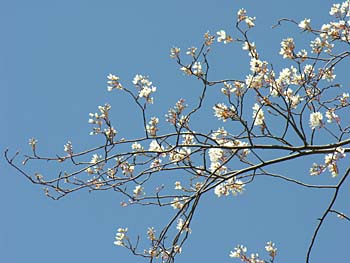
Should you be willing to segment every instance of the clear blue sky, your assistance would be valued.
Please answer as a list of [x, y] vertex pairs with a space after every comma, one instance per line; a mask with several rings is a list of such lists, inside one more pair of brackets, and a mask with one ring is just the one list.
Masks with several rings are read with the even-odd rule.
[[[181, 0], [177, 1], [59, 0], [6, 1], [0, 0], [0, 84], [2, 92], [0, 107], [2, 126], [0, 130], [0, 150], [7, 148], [13, 151], [29, 152], [28, 139], [34, 136], [38, 139], [43, 152], [50, 153], [62, 152], [67, 139], [74, 143], [75, 149], [80, 150], [96, 144], [89, 135], [88, 113], [107, 102], [111, 104], [118, 131], [125, 137], [136, 137], [139, 124], [130, 102], [118, 93], [108, 93], [106, 89], [106, 77], [108, 73], [114, 73], [121, 77], [123, 83], [130, 84], [134, 74], [147, 74], [158, 88], [156, 103], [150, 110], [161, 118], [179, 97], [184, 97], [190, 103], [197, 94], [195, 90], [199, 83], [183, 75], [169, 55], [169, 49], [175, 45], [183, 49], [200, 44], [204, 33], [209, 29], [213, 34], [220, 29], [233, 30], [237, 10], [243, 6], [251, 16], [256, 16], [257, 27], [251, 34], [265, 60], [279, 61], [277, 55], [281, 39], [295, 34], [300, 37], [297, 30], [288, 31], [291, 27], [271, 29], [279, 18], [288, 17], [298, 21], [309, 17], [317, 27], [329, 21], [328, 11], [333, 1], [278, 0], [258, 1], [229, 0], [215, 1], [201, 0], [189, 1]], [[90, 193], [83, 191], [56, 202], [45, 197], [40, 187], [31, 184], [12, 169], [0, 158], [1, 177], [0, 196], [0, 262], [12, 263], [33, 262], [39, 263], [78, 262], [90, 263], [101, 262], [142, 262], [141, 258], [135, 258], [125, 249], [113, 245], [114, 236], [118, 226], [127, 226], [135, 234], [144, 234], [147, 226], [162, 223], [172, 210], [161, 212], [156, 209], [137, 207], [120, 208], [119, 203], [122, 199], [114, 193], [102, 192]], [[252, 184], [244, 195], [234, 198], [217, 199], [214, 195], [206, 197], [197, 214], [191, 236], [177, 262], [235, 262], [227, 256], [236, 244], [246, 244], [250, 250], [264, 255], [263, 249], [266, 241], [273, 240], [276, 244], [279, 252], [277, 262], [291, 263], [304, 261], [306, 250], [317, 222], [327, 204], [331, 194], [321, 190], [309, 190], [270, 179], [265, 179]], [[350, 228], [348, 223], [331, 216], [322, 229], [311, 262], [339, 262], [347, 257], [347, 252], [350, 242]], [[249, 59], [241, 54], [240, 45], [234, 48], [220, 47], [210, 56], [214, 66], [213, 77], [226, 77], [247, 72]], [[344, 201], [350, 195], [348, 186], [337, 206], [350, 215], [349, 203]], [[309, 180], [307, 171], [286, 165], [283, 169], [298, 173], [297, 177]], [[212, 128], [217, 129], [221, 123], [214, 123]], [[33, 171], [41, 169], [33, 164]], [[338, 71], [339, 77], [346, 72]]]

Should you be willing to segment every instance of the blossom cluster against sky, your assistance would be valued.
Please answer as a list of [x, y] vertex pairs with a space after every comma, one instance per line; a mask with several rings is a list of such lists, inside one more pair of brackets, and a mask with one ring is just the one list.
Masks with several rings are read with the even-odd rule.
[[[36, 137], [43, 153], [51, 153], [64, 150], [64, 144], [71, 140], [79, 150], [97, 144], [90, 136], [89, 114], [99, 105], [111, 104], [113, 108], [113, 114], [120, 124], [117, 128], [119, 133], [132, 137], [140, 127], [137, 121], [140, 117], [128, 101], [108, 92], [106, 88], [106, 76], [111, 72], [131, 84], [136, 74], [150, 77], [157, 87], [152, 110], [160, 119], [181, 96], [190, 104], [196, 94], [195, 89], [198, 83], [183, 74], [169, 56], [170, 47], [179, 46], [184, 50], [200, 43], [204, 33], [209, 30], [213, 33], [220, 32], [220, 41], [230, 43], [230, 38], [219, 30], [231, 35], [237, 11], [243, 7], [256, 19], [253, 37], [265, 58], [277, 58], [280, 51], [280, 42], [293, 34], [303, 37], [290, 27], [271, 29], [279, 18], [288, 17], [300, 21], [310, 17], [312, 23], [320, 26], [328, 21], [328, 13], [333, 1], [257, 1], [178, 1], [176, 5], [161, 1], [29, 1], [1, 1], [1, 24], [4, 40], [0, 43], [1, 63], [1, 85], [4, 92], [0, 110], [4, 128], [0, 130], [1, 138], [0, 147], [25, 152], [29, 150], [28, 138]], [[0, 219], [0, 262], [22, 262], [26, 261], [45, 262], [79, 261], [90, 262], [137, 262], [127, 251], [113, 245], [115, 232], [120, 225], [139, 232], [145, 232], [152, 222], [160, 224], [164, 219], [157, 211], [146, 207], [120, 208], [120, 198], [113, 193], [78, 193], [58, 202], [50, 200], [44, 196], [42, 189], [32, 185], [1, 160], [2, 188], [0, 192], [0, 204], [3, 215]], [[214, 195], [206, 200], [196, 217], [197, 229], [193, 229], [189, 245], [184, 247], [178, 262], [198, 261], [207, 262], [211, 261], [222, 262], [233, 261], [227, 256], [237, 243], [244, 243], [253, 251], [262, 252], [267, 241], [272, 240], [277, 245], [279, 256], [287, 262], [301, 262], [317, 219], [326, 205], [327, 195], [317, 191], [306, 191], [277, 181], [269, 180], [256, 185], [237, 198], [219, 199]], [[325, 225], [314, 256], [314, 262], [330, 262], [342, 259], [349, 240], [342, 230], [348, 228], [345, 222], [333, 218]], [[217, 67], [213, 77], [218, 77], [249, 72], [250, 60], [244, 52], [236, 52], [221, 45], [211, 56], [212, 65]], [[310, 125], [317, 127], [320, 115], [310, 116]], [[287, 165], [284, 169], [300, 173], [300, 177], [308, 175]], [[148, 97], [155, 89], [144, 89], [144, 96]], [[224, 106], [217, 104], [215, 111], [218, 115]], [[255, 108], [255, 115], [261, 115], [259, 109]], [[344, 72], [338, 71], [336, 75], [341, 77]], [[198, 120], [199, 124], [205, 125], [206, 121]], [[109, 81], [120, 81], [111, 76]], [[33, 166], [33, 172], [40, 168]], [[329, 244], [336, 244], [329, 249]]]

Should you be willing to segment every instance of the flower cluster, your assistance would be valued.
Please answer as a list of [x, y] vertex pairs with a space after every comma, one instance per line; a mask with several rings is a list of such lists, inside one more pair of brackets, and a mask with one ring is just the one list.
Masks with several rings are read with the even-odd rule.
[[311, 129], [315, 129], [317, 127], [322, 127], [323, 124], [322, 119], [323, 121], [323, 116], [321, 112], [314, 112], [310, 114], [310, 119], [309, 121]]
[[176, 229], [177, 229], [182, 232], [185, 232], [183, 231], [191, 233], [191, 230], [188, 225], [189, 225], [189, 221], [186, 220], [185, 222], [182, 218], [180, 218], [177, 220], [177, 224]]
[[103, 170], [104, 166], [103, 158], [102, 155], [94, 154], [93, 155], [90, 162], [91, 165], [86, 169], [86, 172], [89, 174], [97, 174], [98, 172]]
[[295, 109], [298, 105], [300, 102], [304, 100], [299, 94], [294, 94], [294, 91], [290, 88], [289, 88], [284, 92], [285, 98], [285, 99], [292, 109]]
[[185, 100], [181, 98], [181, 99], [178, 100], [173, 108], [169, 109], [167, 114], [165, 115], [166, 119], [166, 121], [174, 125], [178, 123], [182, 118], [181, 119], [181, 115], [183, 111], [187, 106], [185, 103]]
[[38, 140], [37, 140], [33, 137], [34, 138], [30, 138], [28, 142], [28, 143], [32, 148], [32, 149], [35, 153], [36, 146], [38, 142]]
[[146, 130], [148, 134], [152, 136], [156, 136], [156, 132], [158, 131], [158, 127], [157, 126], [159, 122], [159, 119], [156, 117], [152, 117], [150, 121], [149, 120], [149, 124], [146, 125]]
[[240, 193], [241, 193], [245, 190], [244, 188], [245, 184], [242, 181], [233, 179], [234, 178], [231, 178], [225, 182], [221, 183], [215, 187], [214, 192], [217, 196], [218, 197], [224, 196], [228, 196], [230, 193], [235, 196]]
[[192, 47], [188, 48], [188, 49], [186, 53], [188, 55], [193, 56], [191, 57], [195, 58], [197, 49], [196, 47]]
[[68, 152], [68, 155], [72, 155], [73, 153], [73, 149], [72, 144], [69, 140], [64, 146], [64, 150], [67, 154]]
[[181, 200], [177, 197], [175, 197], [171, 203], [171, 205], [173, 208], [174, 209], [182, 209], [184, 205], [183, 202], [183, 200]]
[[112, 74], [110, 74], [107, 76], [108, 82], [107, 81], [108, 86], [107, 89], [108, 91], [112, 91], [114, 89], [123, 89], [123, 88], [119, 81], [119, 77], [116, 76]]
[[279, 54], [283, 56], [283, 58], [287, 58], [292, 59], [295, 57], [294, 52], [295, 47], [294, 40], [293, 38], [286, 38], [288, 39], [283, 39], [281, 43], [281, 49]]
[[192, 73], [195, 75], [199, 76], [203, 74], [203, 71], [202, 66], [200, 61], [197, 61], [193, 63], [192, 68]]
[[[106, 104], [103, 106], [98, 106], [100, 113], [89, 113], [89, 117], [90, 117], [88, 121], [91, 124], [96, 124], [97, 126], [98, 127], [94, 127], [92, 132], [90, 132], [90, 135], [93, 135], [101, 133], [101, 132], [103, 121], [108, 122], [109, 118], [109, 112], [111, 108], [111, 106], [110, 104]], [[113, 129], [111, 129], [110, 132], [115, 135], [114, 132], [116, 131]], [[108, 133], [107, 129], [106, 131], [105, 129], [105, 133], [107, 136], [106, 132]]]
[[214, 114], [218, 119], [224, 121], [222, 122], [226, 122], [228, 120], [226, 119], [237, 120], [238, 118], [237, 113], [234, 107], [235, 106], [228, 107], [223, 103], [218, 103], [213, 107], [214, 111]]
[[229, 36], [229, 34], [228, 36], [224, 30], [221, 30], [217, 32], [218, 37], [217, 38], [217, 42], [224, 42], [222, 43], [226, 44], [233, 41], [232, 37]]
[[178, 58], [180, 54], [180, 48], [176, 47], [174, 47], [170, 49], [170, 57], [173, 58]]
[[248, 26], [250, 28], [255, 26], [254, 22], [256, 18], [255, 17], [251, 17], [247, 16], [247, 14], [246, 10], [242, 8], [243, 9], [239, 9], [239, 11], [237, 13], [237, 21], [239, 22], [244, 21]]
[[144, 190], [143, 192], [144, 188], [140, 185], [139, 185], [135, 186], [135, 187], [133, 191], [133, 196], [135, 197], [139, 197], [139, 196], [144, 194]]
[[205, 42], [204, 42], [206, 46], [210, 46], [214, 41], [215, 40], [215, 36], [212, 36], [209, 32], [208, 30], [204, 35]]
[[255, 103], [252, 109], [253, 109], [253, 113], [252, 116], [254, 121], [254, 125], [257, 126], [262, 125], [262, 126], [266, 125], [264, 123], [265, 116], [264, 118], [264, 113], [262, 109], [259, 105], [260, 104]]
[[340, 123], [340, 117], [336, 114], [335, 113], [335, 109], [333, 108], [329, 109], [328, 109], [325, 115], [326, 115], [327, 121], [328, 123], [332, 123], [334, 120], [336, 123]]
[[183, 148], [175, 149], [169, 153], [169, 160], [172, 162], [176, 162], [176, 163], [181, 161], [185, 159], [186, 158], [188, 159], [191, 153], [191, 149], [186, 147], [181, 147]]
[[332, 175], [332, 177], [337, 177], [339, 173], [338, 166], [337, 161], [338, 163], [338, 160], [343, 158], [347, 155], [345, 153], [345, 149], [341, 147], [337, 147], [334, 153], [327, 154], [325, 157], [324, 164], [318, 165], [320, 164], [313, 163], [312, 167], [310, 169], [310, 175], [314, 176], [317, 175], [321, 174], [323, 172], [328, 168], [329, 171]]
[[146, 99], [147, 103], [153, 104], [154, 99], [151, 96], [151, 94], [156, 92], [157, 88], [154, 86], [153, 86], [151, 81], [145, 76], [137, 74], [132, 81], [136, 88], [139, 90], [138, 97]]
[[305, 19], [301, 21], [298, 25], [299, 27], [305, 30], [311, 31], [312, 28], [311, 28], [310, 24], [311, 20], [309, 19]]
[[[267, 261], [261, 259], [257, 253], [252, 253], [249, 255], [247, 255], [247, 247], [246, 247], [242, 245], [237, 245], [234, 249], [234, 250], [229, 252], [231, 253], [228, 255], [232, 258], [237, 258], [241, 259], [242, 262], [251, 263], [266, 263]], [[266, 252], [268, 252], [271, 258], [270, 262], [274, 262], [275, 257], [277, 254], [277, 249], [275, 246], [275, 244], [270, 241], [269, 241], [265, 247]]]
[[127, 240], [128, 239], [126, 235], [126, 234], [128, 230], [128, 228], [119, 228], [117, 231], [115, 238], [114, 244], [118, 246], [123, 246], [127, 245], [125, 244], [125, 240]]

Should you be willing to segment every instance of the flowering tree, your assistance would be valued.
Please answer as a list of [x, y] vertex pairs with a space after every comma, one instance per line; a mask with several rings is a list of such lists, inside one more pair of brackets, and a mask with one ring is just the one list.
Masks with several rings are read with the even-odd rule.
[[[204, 195], [211, 194], [221, 197], [240, 194], [252, 185], [256, 177], [266, 176], [280, 179], [307, 188], [319, 188], [328, 189], [334, 193], [319, 221], [310, 242], [306, 257], [308, 263], [320, 229], [330, 212], [350, 222], [349, 217], [334, 208], [334, 203], [350, 172], [349, 163], [339, 161], [345, 158], [350, 149], [349, 97], [348, 86], [342, 87], [335, 79], [335, 68], [350, 58], [350, 29], [350, 0], [334, 5], [331, 10], [332, 21], [317, 29], [313, 28], [309, 18], [299, 22], [289, 19], [281, 19], [276, 26], [281, 26], [285, 23], [295, 24], [303, 33], [313, 36], [309, 47], [303, 49], [297, 48], [294, 39], [289, 37], [282, 40], [279, 54], [288, 62], [289, 66], [279, 69], [262, 58], [255, 43], [251, 40], [250, 33], [254, 26], [255, 17], [249, 17], [244, 9], [237, 10], [236, 32], [230, 33], [221, 29], [214, 36], [207, 32], [200, 47], [191, 47], [183, 55], [178, 47], [171, 48], [170, 57], [174, 59], [183, 73], [198, 80], [202, 87], [199, 99], [195, 105], [187, 105], [182, 97], [167, 111], [164, 121], [168, 122], [168, 129], [159, 129], [161, 118], [149, 115], [148, 108], [155, 103], [154, 96], [157, 89], [147, 76], [137, 74], [129, 86], [112, 73], [107, 76], [108, 92], [123, 92], [131, 97], [142, 117], [143, 130], [138, 138], [121, 138], [114, 127], [110, 104], [99, 106], [97, 113], [90, 113], [89, 123], [93, 126], [90, 135], [103, 137], [103, 145], [80, 152], [75, 152], [72, 143], [68, 141], [64, 146], [65, 155], [41, 156], [37, 139], [29, 139], [32, 153], [25, 156], [21, 164], [16, 163], [18, 153], [11, 157], [6, 150], [5, 155], [7, 162], [33, 183], [43, 185], [47, 196], [56, 200], [79, 190], [86, 189], [90, 191], [113, 190], [126, 197], [121, 206], [138, 205], [150, 205], [173, 208], [173, 215], [162, 229], [148, 228], [146, 241], [141, 237], [134, 240], [129, 236], [127, 228], [118, 228], [114, 244], [128, 248], [133, 254], [149, 259], [149, 261], [173, 262], [191, 233], [191, 222], [198, 206]], [[250, 73], [243, 79], [236, 78], [212, 80], [208, 77], [210, 70], [208, 59], [215, 45], [241, 45], [249, 57]], [[281, 170], [278, 174], [272, 168], [290, 161], [301, 162], [319, 155], [325, 156], [323, 162], [311, 162], [308, 174], [312, 176], [330, 176], [334, 178], [333, 185], [309, 184]], [[269, 259], [261, 259], [257, 253], [248, 254], [246, 246], [239, 245], [230, 252], [230, 257], [239, 259], [244, 262], [274, 262], [277, 252], [275, 245], [270, 240], [265, 247]], [[190, 122], [200, 113], [209, 109], [222, 123], [221, 127], [207, 126], [205, 130], [197, 131]], [[44, 164], [58, 163], [65, 166], [52, 177], [38, 172], [32, 174], [22, 167], [38, 160]], [[215, 89], [222, 102], [212, 105], [206, 101], [207, 89]], [[164, 180], [158, 175], [171, 172], [181, 172], [181, 179], [168, 184], [169, 180]]]

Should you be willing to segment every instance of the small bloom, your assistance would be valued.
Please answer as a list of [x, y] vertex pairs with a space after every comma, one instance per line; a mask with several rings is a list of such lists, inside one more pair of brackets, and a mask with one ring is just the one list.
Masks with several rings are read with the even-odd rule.
[[221, 30], [217, 32], [218, 37], [217, 38], [217, 42], [224, 42], [222, 43], [226, 44], [233, 41], [233, 39], [229, 36], [228, 36], [224, 30]]
[[175, 58], [179, 57], [180, 49], [181, 48], [175, 47], [174, 47], [170, 49], [170, 56], [171, 58]]
[[198, 61], [194, 63], [192, 67], [192, 71], [194, 75], [201, 75], [203, 73], [202, 68], [202, 66], [200, 62]]
[[229, 109], [224, 103], [218, 103], [213, 107], [214, 111], [214, 115], [220, 120], [223, 120], [224, 123], [227, 119], [236, 120], [238, 119], [238, 116], [236, 111], [234, 107], [232, 105]]
[[143, 148], [138, 142], [134, 142], [131, 147], [132, 149], [132, 150], [136, 151], [140, 151], [144, 149]]
[[192, 47], [187, 49], [189, 50], [186, 52], [186, 54], [191, 56], [194, 57], [195, 57], [195, 53], [197, 49], [196, 47]]
[[295, 49], [294, 39], [292, 38], [286, 38], [288, 39], [283, 39], [281, 43], [281, 49], [279, 54], [283, 56], [283, 58], [288, 58], [293, 59], [294, 57], [294, 47]]
[[127, 234], [128, 228], [119, 228], [117, 231], [115, 238], [114, 244], [118, 246], [123, 246], [125, 245], [124, 240], [127, 239], [126, 232]]
[[322, 125], [323, 116], [322, 113], [318, 112], [314, 112], [310, 114], [310, 122], [309, 120], [310, 126], [313, 130], [314, 129], [317, 127]]
[[64, 145], [64, 151], [68, 153], [70, 155], [72, 155], [73, 151], [72, 147], [72, 143], [69, 141]]
[[311, 20], [309, 19], [305, 19], [301, 21], [298, 25], [299, 27], [305, 30], [311, 30], [311, 28], [310, 24]]
[[252, 109], [253, 109], [253, 113], [252, 117], [253, 117], [255, 127], [256, 126], [265, 124], [264, 123], [264, 113], [260, 106], [258, 105], [260, 104], [255, 103]]
[[181, 190], [182, 189], [181, 182], [177, 181], [175, 183], [175, 188], [173, 189], [177, 190]]
[[137, 197], [141, 195], [142, 193], [143, 195], [143, 187], [141, 185], [137, 185], [134, 189], [133, 191], [134, 197]]
[[28, 144], [31, 146], [34, 151], [36, 146], [36, 145], [38, 141], [38, 139], [37, 141], [34, 137], [30, 139], [29, 140]]
[[116, 88], [117, 89], [123, 89], [123, 88], [119, 81], [119, 77], [116, 76], [112, 74], [109, 74], [107, 77], [108, 81], [108, 85], [107, 90], [110, 91], [111, 91]]

